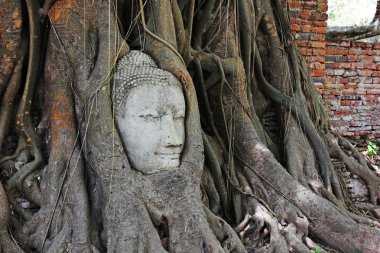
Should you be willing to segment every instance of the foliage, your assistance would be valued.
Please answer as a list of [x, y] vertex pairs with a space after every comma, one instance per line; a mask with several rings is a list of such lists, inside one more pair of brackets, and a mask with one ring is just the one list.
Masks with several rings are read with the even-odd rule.
[[376, 144], [370, 141], [367, 141], [367, 155], [370, 156], [374, 156], [378, 154], [379, 150], [379, 149]]

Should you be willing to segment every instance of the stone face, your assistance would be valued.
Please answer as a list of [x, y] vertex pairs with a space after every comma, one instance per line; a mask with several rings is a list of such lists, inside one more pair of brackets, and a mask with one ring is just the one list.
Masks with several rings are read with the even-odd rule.
[[114, 104], [116, 113], [116, 123], [130, 162], [133, 168], [146, 174], [150, 174], [174, 169], [180, 167], [181, 156], [185, 140], [185, 102], [180, 82], [170, 73], [158, 68], [150, 57], [144, 54], [140, 57], [141, 52], [132, 51], [136, 55], [133, 57], [126, 55], [127, 59], [123, 58], [117, 68], [114, 89], [116, 91]]

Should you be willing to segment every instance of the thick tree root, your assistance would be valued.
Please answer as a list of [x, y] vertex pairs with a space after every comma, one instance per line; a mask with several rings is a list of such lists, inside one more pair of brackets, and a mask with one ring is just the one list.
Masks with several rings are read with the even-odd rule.
[[[121, 39], [113, 7], [108, 1], [95, 1], [90, 4], [74, 0], [47, 0], [41, 11], [44, 19], [48, 13], [51, 26], [45, 65], [47, 87], [45, 91], [49, 110], [42, 122], [50, 122], [48, 151], [49, 160], [39, 186], [31, 173], [43, 165], [40, 141], [31, 122], [31, 104], [37, 75], [40, 44], [38, 37], [40, 15], [37, 3], [26, 0], [30, 29], [30, 55], [25, 87], [18, 112], [20, 138], [30, 144], [33, 158], [24, 162], [22, 167], [7, 183], [9, 192], [19, 189], [24, 198], [41, 209], [33, 213], [17, 204], [14, 198], [10, 198], [13, 209], [21, 218], [15, 224], [16, 235], [25, 249], [44, 252], [176, 252], [307, 252], [318, 247], [309, 236], [344, 252], [376, 252], [380, 246], [380, 234], [377, 228], [380, 224], [373, 220], [353, 215], [342, 209], [342, 193], [323, 138], [328, 125], [304, 66], [299, 61], [296, 48], [289, 34], [289, 23], [284, 14], [281, 0], [267, 1], [139, 1], [140, 6], [129, 6], [135, 1], [121, 1], [125, 9], [131, 10], [131, 41], [153, 57], [160, 67], [173, 73], [182, 83], [186, 101], [186, 146], [183, 153], [181, 167], [171, 172], [144, 176], [131, 167], [114, 123], [112, 103], [112, 69], [120, 55], [130, 50]], [[349, 170], [365, 180], [369, 187], [372, 203], [379, 199], [379, 181], [373, 179], [361, 157], [344, 140], [340, 139], [336, 147], [342, 146], [356, 156], [356, 162], [339, 150], [335, 155], [345, 162]], [[255, 106], [261, 103], [252, 98], [267, 96], [264, 108], [273, 101], [280, 115], [282, 136], [276, 144], [271, 141], [261, 124]], [[4, 191], [0, 192], [0, 252], [17, 252], [17, 247], [9, 236], [9, 207]], [[195, 89], [188, 69], [195, 73], [198, 91], [202, 96], [200, 103], [206, 110], [203, 116], [206, 131], [214, 136], [202, 135]], [[202, 205], [200, 186], [203, 166], [203, 145], [208, 169], [203, 172], [202, 187], [208, 198], [210, 210]], [[0, 84], [0, 98], [4, 92], [15, 93], [18, 87], [7, 81]], [[237, 224], [235, 231], [220, 217], [220, 213]], [[211, 138], [217, 139], [222, 155], [217, 151]], [[88, 169], [89, 186], [86, 190], [85, 169]], [[0, 146], [5, 132], [0, 129]], [[285, 145], [285, 151], [275, 145]], [[109, 15], [101, 15], [107, 9]]]
[[[183, 169], [179, 169], [168, 173], [160, 173], [153, 175], [147, 175], [142, 177], [143, 187], [143, 195], [147, 205], [153, 224], [158, 226], [161, 220], [167, 220], [167, 224], [169, 233], [169, 251], [178, 252], [202, 252], [202, 247], [206, 248], [211, 252], [224, 252], [208, 225], [204, 209], [200, 200], [200, 191], [196, 189], [196, 185], [183, 175]], [[188, 210], [186, 213], [182, 210]]]
[[11, 238], [8, 231], [9, 227], [9, 218], [10, 220], [9, 211], [9, 207], [6, 194], [5, 193], [4, 189], [1, 183], [0, 184], [0, 252], [2, 248], [4, 253], [16, 253], [20, 251], [20, 250], [15, 243]]
[[[306, 217], [299, 217], [292, 220], [289, 219], [280, 221], [268, 211], [268, 209], [251, 197], [245, 199], [246, 204], [245, 207], [247, 213], [244, 220], [238, 225], [236, 229], [243, 241], [248, 244], [251, 249], [258, 252], [307, 252], [317, 247], [308, 236], [308, 223]], [[298, 210], [295, 207], [294, 210]]]
[[[23, 60], [22, 59], [17, 62], [7, 88], [1, 102], [0, 109], [0, 155], [1, 151], [2, 145], [4, 138], [8, 131], [11, 124], [11, 121], [14, 108], [15, 96], [17, 95], [20, 85], [21, 78], [22, 72], [22, 64]], [[1, 99], [1, 94], [0, 97]]]
[[234, 230], [232, 229], [228, 223], [227, 223], [222, 219], [214, 214], [206, 207], [204, 209], [206, 214], [208, 223], [209, 223], [210, 227], [218, 240], [221, 244], [225, 252], [231, 252], [242, 253], [247, 252], [241, 241]]

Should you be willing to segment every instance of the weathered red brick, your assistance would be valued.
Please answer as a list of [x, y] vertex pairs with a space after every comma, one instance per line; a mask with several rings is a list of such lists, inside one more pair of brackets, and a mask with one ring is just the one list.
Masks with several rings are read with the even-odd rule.
[[301, 19], [302, 18], [305, 19], [309, 19], [310, 21], [311, 17], [311, 13], [307, 11], [301, 11], [299, 15]]
[[[320, 42], [312, 41], [311, 43], [310, 41], [311, 47], [316, 48], [324, 48], [325, 46], [325, 42]], [[323, 55], [325, 52], [324, 50]]]
[[301, 2], [288, 1], [288, 7], [291, 9], [297, 9], [301, 6]]
[[346, 115], [353, 114], [353, 111], [351, 110], [338, 110], [340, 111], [335, 111], [335, 113], [333, 114], [338, 115]]
[[313, 49], [313, 55], [325, 55], [325, 49]]
[[355, 71], [345, 71], [343, 75], [345, 77], [353, 77], [358, 75], [359, 74]]
[[350, 101], [350, 105], [353, 106], [358, 106], [362, 105], [362, 101]]
[[317, 7], [317, 3], [313, 2], [303, 2], [302, 9], [307, 10], [315, 10]]
[[348, 79], [349, 78], [337, 78], [336, 81], [343, 84], [347, 84], [349, 82]]
[[360, 59], [364, 62], [371, 63], [373, 62], [373, 57], [371, 56], [365, 56]]
[[301, 27], [301, 31], [307, 33], [326, 33], [326, 27]]
[[320, 70], [311, 70], [310, 72], [311, 76], [316, 77], [323, 77], [324, 75], [324, 71]]
[[326, 54], [335, 55], [345, 55], [349, 52], [348, 51], [347, 49], [342, 49], [330, 48], [326, 48]]
[[317, 9], [318, 11], [327, 12], [328, 8], [328, 5], [319, 5]]
[[363, 66], [367, 69], [376, 69], [378, 66], [375, 64], [371, 64], [373, 63], [369, 64], [365, 64], [365, 66]]
[[296, 41], [297, 45], [300, 47], [308, 47], [309, 43], [310, 42], [304, 41]]
[[368, 89], [367, 94], [374, 95], [380, 95], [380, 90], [369, 90]]
[[312, 55], [313, 54], [313, 50], [308, 48], [300, 48], [300, 50], [302, 54], [302, 55], [307, 56], [308, 55]]
[[351, 67], [354, 69], [364, 69], [364, 64], [362, 63], [353, 62], [352, 64], [351, 62]]
[[314, 21], [313, 24], [314, 26], [323, 27], [327, 27], [327, 22], [325, 21]]
[[311, 35], [311, 40], [320, 41], [325, 41], [325, 37], [326, 38], [325, 34], [321, 33], [316, 33]]
[[365, 69], [366, 70], [358, 70], [357, 72], [359, 76], [372, 76], [373, 72], [373, 71]]
[[324, 56], [311, 56], [307, 58], [309, 59], [308, 60], [312, 62], [317, 62], [324, 63], [325, 61], [325, 60]]
[[343, 131], [342, 134], [344, 136], [354, 136], [355, 134], [353, 132]]
[[351, 63], [339, 63], [338, 66], [338, 68], [342, 68], [349, 69], [353, 66], [352, 65]]
[[339, 42], [327, 41], [326, 40], [326, 45], [329, 46], [330, 46], [334, 47], [339, 46]]
[[347, 83], [347, 85], [346, 83], [344, 87], [347, 89], [356, 89], [358, 86], [358, 84], [354, 83]]
[[354, 55], [358, 54], [362, 54], [362, 50], [360, 49], [356, 49], [350, 48], [348, 52], [350, 54]]
[[351, 45], [353, 47], [369, 48], [372, 48], [373, 44], [372, 43], [360, 42], [352, 42]]
[[359, 61], [360, 61], [360, 57], [351, 55], [348, 55], [348, 61], [354, 62]]
[[328, 17], [327, 13], [314, 13], [313, 16], [314, 19], [321, 21], [325, 21], [329, 18]]

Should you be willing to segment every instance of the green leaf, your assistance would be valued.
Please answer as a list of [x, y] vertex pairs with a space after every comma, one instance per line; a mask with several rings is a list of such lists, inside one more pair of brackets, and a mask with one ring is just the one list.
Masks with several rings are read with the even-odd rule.
[[38, 171], [34, 173], [33, 177], [36, 178], [39, 182], [41, 179], [41, 173]]
[[367, 155], [369, 156], [373, 156], [378, 154], [379, 150], [379, 149], [376, 144], [370, 141], [367, 141]]

